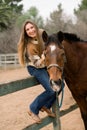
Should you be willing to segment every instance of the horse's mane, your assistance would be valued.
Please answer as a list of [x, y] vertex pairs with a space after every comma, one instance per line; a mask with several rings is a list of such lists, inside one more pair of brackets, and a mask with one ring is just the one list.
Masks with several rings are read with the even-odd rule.
[[81, 38], [76, 35], [77, 34], [70, 33], [63, 33], [64, 37], [64, 39], [72, 41], [82, 41], [84, 40], [80, 39]]
[[64, 39], [67, 40], [75, 42], [79, 42], [79, 41], [83, 42], [87, 42], [86, 41], [80, 38], [80, 37], [73, 33], [69, 33], [65, 32], [62, 34], [64, 35]]
[[65, 40], [73, 42], [87, 42], [87, 41], [80, 38], [80, 37], [73, 33], [71, 33], [59, 31], [58, 33], [57, 31], [57, 36], [60, 42], [63, 42], [61, 41]]
[[59, 45], [60, 47], [60, 43], [64, 40], [70, 41], [71, 43], [74, 42], [87, 42], [85, 41], [79, 37], [75, 34], [73, 33], [63, 32], [59, 31], [58, 33], [54, 33], [50, 35], [49, 34], [46, 42], [45, 41], [45, 46], [47, 46], [51, 43], [54, 43]]

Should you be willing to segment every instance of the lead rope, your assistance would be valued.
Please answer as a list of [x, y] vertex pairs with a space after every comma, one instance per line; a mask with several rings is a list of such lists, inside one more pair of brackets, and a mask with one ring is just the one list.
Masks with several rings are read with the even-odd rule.
[[61, 108], [63, 102], [64, 92], [64, 85], [65, 87], [64, 78], [61, 82], [61, 89], [58, 91], [56, 91], [56, 97], [58, 97], [61, 93], [61, 100], [59, 102], [59, 108]]
[[59, 102], [59, 108], [63, 107], [62, 106], [64, 94], [64, 88], [65, 84], [63, 79], [61, 85], [61, 90], [58, 92], [57, 93], [58, 96], [61, 92], [62, 93], [61, 96], [61, 100]]

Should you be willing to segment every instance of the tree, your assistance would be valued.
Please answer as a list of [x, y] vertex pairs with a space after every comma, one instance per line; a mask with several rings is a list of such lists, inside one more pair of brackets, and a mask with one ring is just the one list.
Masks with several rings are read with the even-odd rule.
[[82, 0], [81, 4], [79, 5], [77, 6], [79, 6], [77, 10], [75, 9], [74, 8], [74, 13], [77, 18], [77, 21], [75, 25], [75, 29], [76, 33], [78, 33], [79, 36], [83, 39], [87, 40], [87, 0]]
[[78, 19], [83, 21], [87, 23], [87, 16], [86, 18], [87, 10], [87, 0], [82, 0], [81, 4], [79, 5], [77, 6], [79, 6], [77, 10], [75, 9], [74, 8], [74, 12], [76, 16]]
[[20, 28], [21, 27], [24, 21], [28, 19], [29, 19], [34, 22], [39, 26], [37, 27], [43, 28], [44, 22], [43, 23], [43, 19], [39, 14], [39, 12], [37, 8], [33, 6], [29, 9], [29, 10], [22, 15], [17, 19], [17, 24]]
[[9, 24], [11, 28], [11, 23], [15, 22], [17, 15], [18, 17], [18, 12], [21, 13], [23, 5], [18, 5], [17, 6], [18, 2], [22, 1], [20, 0], [15, 1], [17, 0], [10, 1], [12, 0], [1, 0], [0, 3], [0, 30], [1, 32], [4, 28], [5, 29], [9, 28]]
[[74, 9], [74, 13], [77, 14], [79, 14], [80, 11], [87, 10], [87, 0], [82, 0], [81, 4], [78, 5], [78, 9], [76, 9], [78, 10]]
[[[67, 17], [65, 15], [64, 13], [63, 15], [63, 11], [62, 6], [60, 3], [58, 6], [58, 9], [53, 11], [50, 15], [50, 17], [51, 18], [47, 19], [45, 26], [45, 30], [47, 30], [49, 34], [50, 33], [57, 32], [61, 30], [62, 31], [68, 30], [67, 29], [67, 25], [71, 24], [69, 25], [71, 25], [72, 21]], [[65, 16], [66, 18], [65, 20]]]
[[18, 4], [23, 0], [4, 0], [5, 3], [11, 7], [11, 10], [12, 12], [17, 14], [18, 12], [18, 14], [22, 12], [23, 8], [23, 5], [22, 4]]
[[[0, 31], [3, 31], [1, 30], [7, 28], [10, 23], [10, 19], [11, 11], [9, 6], [8, 6], [4, 3], [0, 3]], [[5, 11], [6, 11], [6, 12], [5, 13]]]
[[17, 45], [19, 37], [19, 32], [18, 28], [14, 27], [12, 29], [8, 29], [4, 31], [1, 33], [0, 34], [0, 54], [3, 53], [3, 54], [6, 53], [17, 53]]

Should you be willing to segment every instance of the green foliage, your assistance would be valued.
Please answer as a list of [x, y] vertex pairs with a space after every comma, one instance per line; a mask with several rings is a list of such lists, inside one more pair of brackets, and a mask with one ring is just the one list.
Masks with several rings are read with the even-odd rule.
[[18, 13], [21, 13], [23, 6], [24, 5], [18, 5], [18, 2], [22, 1], [20, 0], [1, 0], [0, 3], [0, 31], [4, 31], [3, 30], [8, 28], [11, 27], [12, 23], [15, 23], [16, 19], [18, 15]]
[[21, 4], [22, 5], [18, 4], [23, 0], [4, 0], [6, 4], [10, 6], [12, 11], [14, 12], [12, 13], [21, 13], [21, 12], [23, 9], [23, 5]]
[[78, 9], [76, 10], [75, 8], [74, 11], [75, 15], [78, 15], [81, 11], [86, 10], [87, 10], [87, 0], [83, 0], [80, 2], [82, 3], [78, 5]]
[[77, 22], [80, 21], [81, 21], [87, 24], [87, 0], [82, 0], [81, 4], [80, 4], [78, 9], [76, 10], [74, 10], [74, 12], [77, 18]]
[[87, 9], [87, 0], [83, 0], [81, 5], [79, 6], [79, 10], [83, 10]]
[[87, 42], [87, 0], [81, 0], [81, 2], [78, 6], [78, 9], [74, 9], [74, 13], [76, 17], [76, 21], [72, 30], [73, 30], [74, 33], [78, 34], [78, 36], [82, 39], [86, 40]]
[[5, 4], [1, 3], [0, 6], [0, 31], [3, 29], [7, 28], [10, 23], [10, 19], [11, 13], [10, 7]]
[[43, 28], [44, 22], [43, 24], [43, 19], [39, 14], [39, 12], [37, 8], [33, 6], [31, 8], [22, 15], [19, 16], [17, 20], [17, 24], [20, 29], [21, 27], [24, 22], [25, 21], [29, 19], [30, 20], [34, 22], [39, 26], [37, 27]]

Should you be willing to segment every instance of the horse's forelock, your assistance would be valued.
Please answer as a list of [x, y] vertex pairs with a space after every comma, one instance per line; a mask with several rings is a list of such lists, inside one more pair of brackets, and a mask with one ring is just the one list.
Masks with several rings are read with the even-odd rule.
[[56, 34], [51, 34], [53, 35], [49, 35], [46, 43], [46, 46], [52, 43], [58, 44], [59, 42], [57, 36], [56, 38]]

